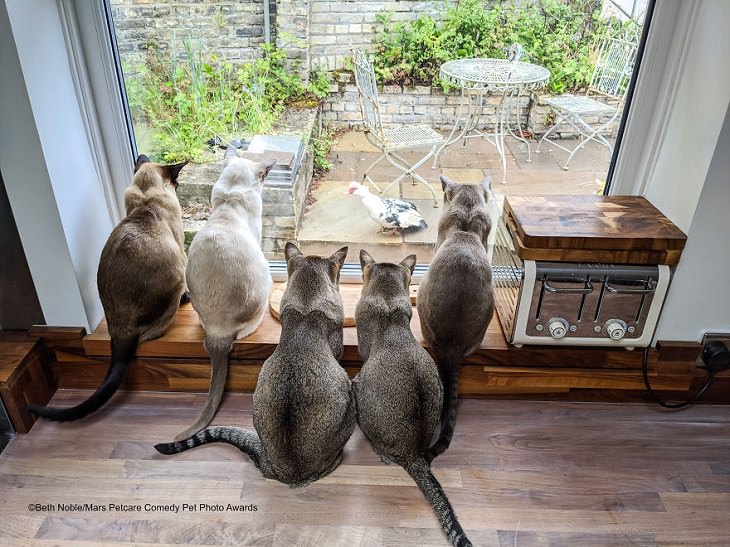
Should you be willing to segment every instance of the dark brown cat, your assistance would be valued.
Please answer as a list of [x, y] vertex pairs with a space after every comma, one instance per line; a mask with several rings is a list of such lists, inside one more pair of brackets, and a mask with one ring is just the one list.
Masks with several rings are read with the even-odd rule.
[[102, 251], [97, 276], [97, 284], [111, 339], [111, 358], [110, 367], [102, 384], [88, 399], [76, 406], [62, 409], [32, 405], [27, 407], [30, 412], [54, 421], [70, 421], [79, 419], [99, 409], [113, 395], [124, 378], [127, 367], [134, 357], [139, 343], [162, 335], [172, 321], [185, 291], [185, 273], [186, 259], [180, 207], [176, 194], [178, 173], [187, 162], [174, 165], [161, 165], [142, 155], [137, 159], [132, 185], [125, 190], [125, 206], [127, 215], [112, 231]]
[[435, 254], [427, 274], [419, 288], [417, 306], [423, 335], [436, 355], [444, 391], [444, 402], [441, 419], [441, 432], [437, 441], [428, 451], [426, 458], [429, 463], [449, 446], [454, 432], [458, 394], [458, 380], [463, 359], [479, 347], [494, 312], [494, 299], [491, 268], [487, 254], [487, 241], [491, 226], [487, 205], [491, 178], [487, 177], [481, 184], [459, 184], [441, 175], [445, 205], [439, 223]]

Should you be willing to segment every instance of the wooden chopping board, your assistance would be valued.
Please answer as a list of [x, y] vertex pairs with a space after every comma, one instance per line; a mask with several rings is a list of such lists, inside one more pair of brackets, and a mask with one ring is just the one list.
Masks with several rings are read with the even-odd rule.
[[[355, 326], [355, 315], [356, 307], [360, 297], [362, 285], [358, 284], [349, 284], [341, 283], [339, 286], [339, 291], [342, 298], [345, 316], [344, 327], [351, 327]], [[269, 303], [270, 312], [275, 319], [280, 320], [280, 312], [281, 300], [286, 289], [287, 283], [275, 284], [275, 286], [270, 294]], [[410, 286], [410, 294], [411, 304], [415, 306], [418, 286]]]
[[527, 259], [626, 262], [626, 257], [631, 257], [635, 263], [676, 263], [686, 242], [686, 235], [647, 200], [643, 196], [544, 195], [540, 196], [507, 196], [504, 202], [503, 217], [508, 228], [516, 239], [520, 257]]

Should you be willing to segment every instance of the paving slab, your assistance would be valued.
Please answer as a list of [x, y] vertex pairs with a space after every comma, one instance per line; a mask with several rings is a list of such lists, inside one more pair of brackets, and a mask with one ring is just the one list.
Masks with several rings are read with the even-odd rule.
[[[432, 169], [429, 161], [417, 171], [429, 181], [436, 193], [439, 207], [434, 209], [430, 191], [420, 183], [415, 185], [407, 178], [396, 188], [392, 188], [385, 197], [399, 197], [415, 204], [429, 225], [427, 229], [396, 235], [385, 235], [378, 232], [379, 228], [369, 217], [358, 197], [343, 193], [352, 180], [360, 181], [365, 168], [381, 155], [365, 138], [362, 131], [349, 131], [338, 136], [329, 156], [334, 165], [332, 170], [324, 174], [310, 194], [312, 204], [308, 206], [298, 238], [304, 252], [318, 254], [330, 254], [345, 244], [352, 248], [347, 261], [357, 262], [359, 249], [366, 248], [378, 261], [399, 261], [408, 254], [415, 253], [421, 263], [432, 259], [439, 218], [443, 208], [443, 196], [439, 177], [443, 173], [460, 183], [479, 183], [488, 175], [493, 177], [493, 194], [500, 210], [505, 196], [533, 194], [594, 194], [599, 190], [608, 166], [607, 150], [591, 142], [573, 158], [569, 172], [560, 168], [560, 160], [568, 155], [545, 145], [540, 155], [533, 154], [537, 141], [531, 141], [532, 161], [528, 163], [526, 145], [511, 137], [507, 137], [507, 184], [501, 184], [501, 166], [494, 146], [484, 139], [468, 139], [465, 148], [458, 142], [444, 149], [439, 168]], [[371, 175], [381, 188], [398, 175], [398, 171], [384, 161], [372, 170]], [[424, 155], [424, 149], [403, 151], [401, 155], [409, 161], [416, 161]]]

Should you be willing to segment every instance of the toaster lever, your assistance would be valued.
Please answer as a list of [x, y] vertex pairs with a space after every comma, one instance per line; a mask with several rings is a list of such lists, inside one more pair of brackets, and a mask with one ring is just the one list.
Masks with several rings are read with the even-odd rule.
[[612, 293], [619, 294], [641, 294], [643, 295], [648, 294], [652, 294], [655, 292], [655, 288], [653, 286], [646, 288], [636, 288], [632, 289], [626, 288], [619, 288], [615, 287], [606, 280], [605, 285], [607, 290]]
[[560, 288], [551, 286], [548, 279], [544, 279], [543, 284], [544, 288], [549, 292], [553, 293], [572, 294], [589, 294], [593, 291], [593, 287], [589, 281], [585, 281], [585, 288]]

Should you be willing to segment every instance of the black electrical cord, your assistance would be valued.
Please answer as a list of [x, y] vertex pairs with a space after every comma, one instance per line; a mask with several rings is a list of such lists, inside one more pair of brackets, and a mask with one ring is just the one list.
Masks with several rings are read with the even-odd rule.
[[707, 368], [708, 376], [704, 384], [695, 396], [686, 401], [675, 403], [669, 403], [664, 401], [655, 393], [650, 384], [648, 373], [648, 356], [650, 348], [648, 345], [644, 350], [642, 368], [644, 383], [648, 392], [650, 393], [658, 405], [668, 409], [676, 410], [685, 408], [698, 401], [710, 386], [714, 380], [715, 372]]

